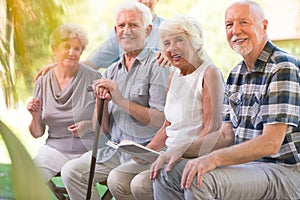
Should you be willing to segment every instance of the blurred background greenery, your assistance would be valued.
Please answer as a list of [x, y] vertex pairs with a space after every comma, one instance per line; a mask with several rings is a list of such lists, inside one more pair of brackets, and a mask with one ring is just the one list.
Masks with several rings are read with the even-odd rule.
[[[43, 142], [45, 138], [37, 139], [32, 139], [27, 129], [30, 118], [29, 114], [25, 108], [26, 102], [32, 95], [34, 86], [33, 79], [39, 69], [43, 66], [52, 62], [52, 54], [49, 44], [49, 36], [52, 30], [60, 24], [64, 22], [73, 22], [82, 25], [89, 33], [90, 42], [81, 59], [84, 59], [99, 45], [106, 39], [113, 26], [113, 21], [114, 7], [125, 0], [50, 0], [46, 1], [26, 0], [0, 0], [0, 45], [0, 120], [6, 122], [33, 155]], [[233, 0], [190, 0], [186, 1], [164, 0], [159, 0], [156, 9], [156, 13], [164, 18], [168, 18], [178, 14], [186, 14], [195, 17], [202, 25], [204, 29], [205, 47], [209, 55], [213, 61], [221, 70], [225, 80], [231, 68], [242, 58], [231, 50], [226, 40], [224, 25], [224, 13], [227, 6]], [[288, 0], [284, 2], [281, 0], [256, 0], [262, 5], [266, 12], [266, 16], [269, 20], [269, 31], [270, 39], [282, 48], [300, 58], [300, 0]], [[6, 159], [5, 153], [0, 137], [0, 163]]]
[[[89, 46], [81, 58], [84, 59], [100, 44], [105, 40], [113, 26], [113, 15], [114, 7], [124, 0], [113, 0], [109, 1], [101, 0], [52, 0], [46, 1], [24, 0], [0, 0], [0, 13], [1, 19], [0, 26], [1, 30], [0, 35], [0, 60], [1, 62], [0, 67], [1, 87], [5, 101], [5, 105], [12, 106], [21, 101], [24, 102], [32, 95], [33, 85], [33, 78], [39, 69], [48, 63], [52, 62], [52, 55], [49, 45], [49, 36], [52, 30], [60, 24], [67, 21], [77, 23], [81, 25], [88, 31], [90, 39]], [[186, 1], [160, 0], [156, 7], [156, 13], [164, 18], [168, 18], [178, 14], [187, 14], [194, 17], [200, 21], [204, 27], [205, 47], [209, 55], [217, 66], [222, 70], [225, 80], [229, 71], [240, 59], [229, 47], [226, 41], [223, 18], [226, 6], [233, 0], [190, 0]], [[265, 9], [270, 22], [269, 29], [270, 38], [281, 47], [299, 57], [300, 53], [300, 44], [299, 40], [300, 34], [299, 8], [300, 0], [287, 0], [285, 3], [280, 0], [257, 0]], [[292, 28], [287, 28], [288, 23]]]
[[[34, 84], [33, 79], [39, 69], [52, 61], [53, 58], [49, 44], [49, 36], [52, 30], [63, 22], [72, 22], [77, 23], [84, 27], [89, 34], [90, 42], [82, 57], [84, 59], [99, 45], [106, 39], [113, 26], [114, 7], [125, 0], [49, 0], [45, 1], [27, 0], [0, 0], [0, 85], [0, 120], [6, 123], [13, 131], [33, 158], [47, 136], [37, 139], [32, 139], [27, 127], [31, 118], [25, 107], [27, 99], [32, 96]], [[242, 59], [231, 50], [226, 41], [224, 25], [224, 13], [227, 6], [233, 0], [189, 0], [185, 1], [165, 0], [159, 0], [156, 9], [156, 13], [163, 18], [168, 18], [178, 14], [186, 14], [195, 17], [203, 25], [206, 50], [213, 61], [221, 70], [225, 80], [231, 68]], [[291, 53], [300, 59], [300, 0], [256, 0], [262, 5], [266, 12], [266, 16], [269, 20], [269, 35], [271, 40], [283, 49]], [[11, 163], [10, 159], [7, 153], [5, 145], [0, 135], [0, 163]]]

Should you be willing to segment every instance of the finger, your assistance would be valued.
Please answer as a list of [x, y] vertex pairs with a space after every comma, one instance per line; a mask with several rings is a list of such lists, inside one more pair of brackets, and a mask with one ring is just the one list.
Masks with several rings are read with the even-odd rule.
[[196, 171], [195, 167], [192, 167], [189, 173], [188, 174], [185, 184], [184, 188], [187, 189], [189, 189], [193, 181], [193, 178], [194, 180], [196, 173], [197, 175], [197, 169]]
[[33, 79], [34, 83], [42, 74], [42, 70], [39, 70], [35, 77], [34, 76], [34, 81]]
[[187, 163], [183, 171], [181, 179], [181, 188], [184, 189], [185, 187], [186, 180], [188, 175], [188, 168], [187, 170], [188, 166], [188, 163]]
[[200, 188], [200, 186], [201, 186], [204, 174], [199, 171], [198, 170], [197, 181], [197, 187]]
[[161, 62], [162, 67], [163, 66], [166, 66], [167, 68], [168, 63], [168, 59], [164, 58], [163, 58]]
[[103, 88], [102, 98], [104, 99], [108, 99], [108, 101], [110, 97], [110, 93], [108, 89], [107, 88]]
[[157, 170], [157, 166], [155, 162], [151, 167], [150, 170], [150, 179], [152, 180], [156, 179], [157, 176], [159, 171]]
[[112, 99], [111, 95], [108, 93], [105, 95], [105, 99], [110, 100]]
[[160, 65], [162, 65], [164, 59], [162, 58], [164, 57], [160, 57], [157, 59], [157, 63]]
[[161, 51], [158, 51], [156, 54], [157, 61], [159, 58], [160, 58], [162, 54]]
[[155, 162], [151, 167], [151, 173], [152, 171], [151, 179], [154, 180], [158, 175], [160, 171], [165, 163], [165, 162], [162, 158], [158, 158]]
[[166, 168], [167, 172], [171, 171], [178, 161], [180, 159], [178, 159], [171, 157], [171, 158]]
[[188, 183], [193, 175], [194, 174], [193, 169], [194, 168], [192, 164], [190, 164], [190, 161], [188, 161], [183, 171], [182, 176], [181, 183], [181, 187], [182, 189], [186, 189], [186, 188], [188, 184]]

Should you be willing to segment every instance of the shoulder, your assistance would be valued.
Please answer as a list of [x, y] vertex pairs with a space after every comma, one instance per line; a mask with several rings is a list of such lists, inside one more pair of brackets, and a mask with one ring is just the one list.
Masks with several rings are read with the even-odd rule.
[[44, 83], [45, 83], [50, 80], [51, 77], [53, 72], [53, 68], [51, 68], [48, 72], [43, 75], [39, 76], [37, 80], [35, 82], [36, 86], [38, 84], [40, 85]]
[[113, 63], [104, 71], [103, 76], [104, 78], [113, 79], [116, 74], [119, 70], [120, 69], [122, 68], [122, 65], [120, 60], [117, 61]]
[[159, 26], [162, 22], [163, 21], [165, 20], [161, 17], [157, 15], [156, 15], [152, 22], [153, 27], [159, 27]]
[[80, 63], [82, 71], [83, 71], [83, 75], [84, 74], [87, 76], [92, 77], [101, 78], [101, 73], [89, 66], [85, 64], [81, 63]]
[[212, 80], [210, 81], [218, 79], [223, 80], [222, 71], [221, 73], [220, 69], [215, 66], [211, 64], [209, 64], [206, 69], [204, 73], [204, 79], [207, 80]]
[[153, 68], [159, 67], [157, 62], [156, 53], [156, 52], [150, 49], [144, 48], [142, 52], [138, 55], [137, 59], [140, 63], [140, 65], [144, 68], [151, 68], [155, 67]]
[[292, 55], [284, 51], [277, 48], [276, 48], [271, 58], [271, 62], [280, 67], [283, 66], [288, 66], [295, 67], [299, 69], [300, 67], [300, 61]]

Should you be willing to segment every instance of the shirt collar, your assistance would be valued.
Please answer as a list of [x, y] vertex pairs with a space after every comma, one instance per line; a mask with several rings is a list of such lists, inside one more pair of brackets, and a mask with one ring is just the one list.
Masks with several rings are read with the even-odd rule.
[[[275, 49], [275, 45], [273, 44], [269, 41], [268, 40], [264, 48], [260, 54], [257, 60], [256, 61], [253, 69], [252, 72], [263, 72], [266, 65], [271, 56], [272, 56]], [[241, 72], [247, 73], [247, 70], [246, 66], [243, 60], [242, 63], [242, 67]]]
[[[134, 62], [138, 62], [142, 65], [145, 65], [148, 57], [149, 52], [150, 54], [151, 49], [146, 47], [146, 45], [140, 53], [139, 53]], [[124, 64], [125, 62], [124, 57], [122, 54], [120, 61], [119, 59], [118, 67], [119, 69], [123, 66], [125, 66]]]

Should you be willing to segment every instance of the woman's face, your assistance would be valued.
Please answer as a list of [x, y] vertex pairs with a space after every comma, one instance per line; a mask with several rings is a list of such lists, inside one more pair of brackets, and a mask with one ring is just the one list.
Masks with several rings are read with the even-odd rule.
[[148, 7], [149, 7], [152, 13], [154, 13], [155, 7], [158, 2], [158, 0], [138, 0], [138, 2], [142, 3]]
[[187, 67], [192, 63], [192, 59], [195, 54], [195, 50], [190, 41], [188, 37], [185, 33], [176, 33], [178, 34], [174, 34], [166, 35], [166, 36], [162, 38], [163, 44], [163, 48], [166, 55], [174, 67], [179, 67], [177, 68], [183, 69]]
[[78, 64], [83, 50], [83, 46], [81, 44], [79, 39], [78, 38], [74, 38], [64, 42], [60, 43], [58, 47], [54, 48], [53, 49], [54, 55], [56, 56], [56, 60], [58, 64], [61, 64], [65, 66], [73, 66]]

